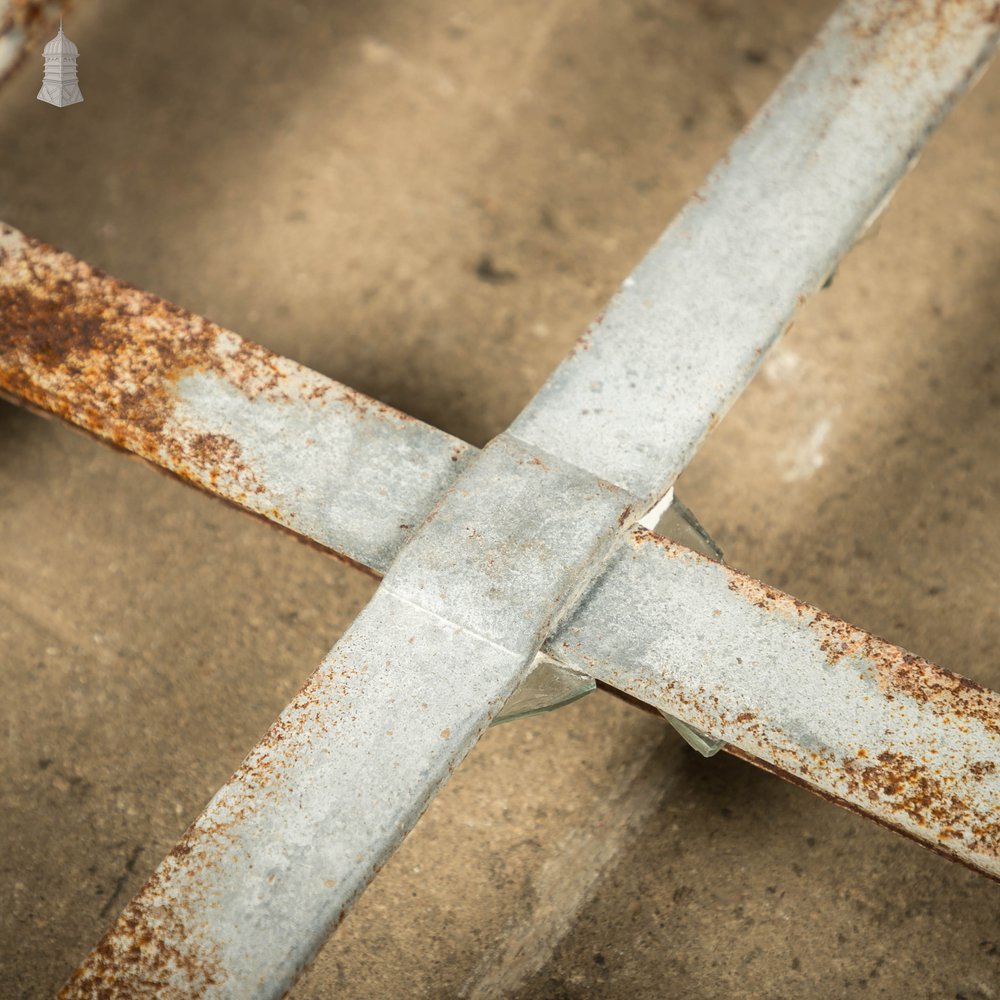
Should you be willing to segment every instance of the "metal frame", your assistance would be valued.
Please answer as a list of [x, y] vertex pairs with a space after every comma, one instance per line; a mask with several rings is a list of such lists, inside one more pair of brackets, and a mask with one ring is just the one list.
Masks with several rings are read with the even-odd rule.
[[817, 289], [883, 207], [933, 127], [984, 66], [1000, 35], [996, 4], [846, 3], [569, 356], [510, 428], [481, 452], [9, 229], [0, 228], [0, 388], [9, 396], [53, 413], [385, 577], [374, 598], [66, 986], [63, 996], [276, 996], [286, 991], [534, 663], [539, 650], [725, 742], [729, 749], [998, 879], [1000, 696], [654, 534], [638, 523], [663, 498], [704, 437], [742, 390], [804, 296]]

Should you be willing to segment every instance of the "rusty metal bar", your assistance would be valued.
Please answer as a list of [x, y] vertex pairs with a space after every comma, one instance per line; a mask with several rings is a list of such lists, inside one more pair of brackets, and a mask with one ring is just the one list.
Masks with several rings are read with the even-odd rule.
[[[0, 342], [0, 395], [61, 416], [75, 425], [251, 513], [258, 515], [379, 577], [476, 450], [465, 443], [173, 305], [112, 278], [0, 222], [0, 306], [4, 315]], [[592, 680], [556, 668], [549, 659], [539, 657], [530, 682], [497, 719], [515, 717], [571, 701], [594, 688]]]
[[466, 444], [150, 294], [109, 277], [76, 259], [0, 224], [0, 392], [60, 416], [79, 427], [237, 505], [381, 575], [473, 453]]
[[635, 530], [573, 616], [548, 645], [551, 652], [608, 684], [725, 741], [729, 750], [995, 878], [1000, 880], [1000, 695], [903, 650], [773, 588], [640, 528]]
[[[637, 526], [570, 622], [545, 642], [546, 655], [712, 734], [758, 763], [997, 878], [997, 791], [995, 767], [1000, 711], [997, 695], [725, 567], [717, 567]], [[382, 576], [385, 553], [398, 551], [476, 450], [144, 293], [137, 292], [7, 228], [0, 228], [0, 303], [9, 306], [20, 283], [44, 279], [30, 303], [31, 321], [10, 307], [0, 346], [0, 387], [176, 473], [329, 549], [338, 549]], [[336, 492], [358, 469], [375, 496], [389, 495], [391, 514], [358, 518]], [[291, 487], [319, 463], [325, 476], [308, 490]], [[193, 408], [187, 385], [213, 386]], [[196, 442], [224, 438], [226, 447], [207, 452]], [[136, 321], [136, 315], [166, 317], [152, 326]], [[73, 346], [54, 347], [58, 336], [73, 337]], [[268, 392], [260, 394], [261, 371], [267, 371]], [[138, 294], [141, 310], [124, 308]], [[124, 391], [141, 382], [142, 396]], [[83, 340], [68, 332], [88, 328]]]

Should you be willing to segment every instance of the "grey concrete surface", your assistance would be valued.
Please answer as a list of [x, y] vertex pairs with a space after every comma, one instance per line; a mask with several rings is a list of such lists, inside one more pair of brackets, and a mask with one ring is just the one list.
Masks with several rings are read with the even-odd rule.
[[[41, 58], [0, 89], [0, 219], [479, 445], [510, 421], [813, 35], [831, 5], [780, 0], [535, 3], [300, 3], [92, 0], [67, 17], [87, 102], [62, 110], [37, 102]], [[987, 1000], [1000, 997], [1000, 888], [732, 758], [698, 759], [659, 721], [600, 693], [559, 713], [490, 731], [293, 992], [293, 997], [751, 998], [855, 996]], [[50, 996], [371, 595], [373, 581], [55, 423], [0, 403], [0, 646], [3, 674], [0, 798], [0, 996]], [[753, 384], [681, 480], [680, 492], [738, 567], [961, 673], [999, 687], [1000, 429], [1000, 70], [992, 69], [933, 140], [874, 234], [853, 251], [830, 288], [808, 304]]]

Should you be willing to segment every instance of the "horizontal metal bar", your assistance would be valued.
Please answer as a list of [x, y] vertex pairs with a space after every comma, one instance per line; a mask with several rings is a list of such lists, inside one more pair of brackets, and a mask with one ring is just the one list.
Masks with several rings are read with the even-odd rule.
[[[430, 510], [476, 449], [191, 316], [102, 275], [8, 228], [0, 230], [0, 298], [7, 303], [12, 288], [42, 279], [31, 320], [14, 328], [8, 307], [0, 343], [0, 385], [181, 475], [328, 548], [341, 546], [381, 576], [386, 553], [397, 552], [426, 510]], [[942, 790], [940, 776], [919, 773], [919, 740], [948, 746], [965, 711], [962, 691], [981, 691], [984, 738], [955, 757], [946, 783], [958, 802], [973, 802], [983, 816], [996, 815], [996, 804], [982, 797], [979, 762], [995, 752], [989, 728], [1000, 725], [994, 695], [943, 669], [918, 661], [935, 706], [924, 706], [899, 741], [879, 728], [882, 715], [895, 704], [878, 685], [860, 705], [846, 696], [810, 703], [822, 680], [807, 678], [826, 661], [807, 642], [805, 662], [796, 658], [796, 628], [822, 641], [851, 631], [855, 652], [868, 640], [879, 656], [855, 663], [857, 684], [887, 665], [915, 677], [914, 657], [818, 612], [797, 612], [792, 631], [780, 614], [764, 614], [758, 604], [794, 600], [728, 570], [693, 570], [679, 549], [654, 545], [637, 530], [642, 560], [626, 549], [608, 571], [616, 586], [601, 584], [576, 614], [571, 632], [549, 638], [545, 653], [717, 736], [819, 792], [995, 876], [995, 859], [965, 850], [961, 823], [913, 824], [906, 787], [894, 781], [896, 762], [905, 761], [914, 780]], [[715, 685], [707, 695], [704, 674], [732, 659], [731, 651], [766, 642], [772, 658], [754, 673], [756, 692], [737, 704]], [[339, 497], [340, 483], [362, 475], [393, 513], [362, 518]], [[741, 582], [723, 593], [732, 615], [708, 615], [705, 590], [723, 571]], [[865, 748], [866, 784], [842, 780], [835, 766]], [[167, 316], [160, 324], [138, 327], [126, 305], [139, 295], [143, 316]], [[91, 323], [91, 337], [69, 350], [60, 338], [83, 322]], [[777, 710], [794, 696], [803, 712], [798, 729]], [[840, 736], [852, 718], [868, 744], [844, 745]], [[321, 461], [325, 476], [299, 489], [296, 477]], [[226, 439], [228, 446], [209, 453], [191, 444], [213, 435]], [[898, 795], [871, 798], [871, 787], [881, 774]], [[181, 394], [192, 383], [214, 386], [192, 403]], [[781, 753], [767, 752], [771, 729], [783, 739]], [[831, 748], [818, 769], [812, 741]], [[694, 657], [703, 675], [692, 681], [686, 663]], [[262, 365], [268, 373], [268, 392], [257, 393]], [[622, 637], [619, 624], [649, 618]], [[628, 638], [638, 646], [633, 658], [619, 647]], [[145, 388], [140, 398], [124, 390], [139, 381]], [[47, 311], [40, 292], [47, 287], [54, 294]], [[247, 405], [219, 405], [239, 393]], [[667, 607], [672, 609], [667, 623], [652, 618]], [[673, 564], [673, 551], [686, 568], [682, 574]], [[337, 450], [319, 442], [346, 442]], [[312, 433], [300, 435], [307, 420]]]

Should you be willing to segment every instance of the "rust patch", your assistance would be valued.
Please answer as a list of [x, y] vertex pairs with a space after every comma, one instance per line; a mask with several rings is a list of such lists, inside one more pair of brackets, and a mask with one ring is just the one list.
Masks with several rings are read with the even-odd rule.
[[[981, 4], [970, 3], [966, 0], [933, 0], [933, 7], [925, 2], [882, 0], [878, 3], [865, 5], [856, 11], [852, 25], [852, 34], [859, 40], [876, 39], [901, 26], [909, 25], [925, 29], [927, 33], [927, 44], [929, 48], [935, 48], [948, 33], [956, 30], [958, 20], [976, 19], [976, 8], [983, 9]], [[1000, 13], [1000, 5], [995, 4], [982, 16], [985, 23], [996, 23]]]
[[[68, 255], [29, 239], [20, 247], [0, 256], [0, 389], [141, 456], [163, 465], [184, 478], [212, 484], [225, 473], [248, 491], [260, 486], [239, 459], [239, 444], [221, 435], [185, 434], [182, 427], [170, 426], [175, 412], [175, 380], [192, 372], [213, 371], [251, 396], [279, 386], [278, 359], [265, 349], [241, 340], [206, 320], [105, 275]], [[2, 226], [0, 235], [9, 237], [14, 231]]]
[[[370, 397], [311, 372], [188, 311], [117, 279], [27, 236], [22, 246], [13, 245], [20, 234], [0, 223], [0, 388], [148, 457], [167, 449], [178, 472], [187, 464], [210, 466], [231, 449], [206, 435], [175, 441], [163, 433], [174, 411], [173, 385], [184, 375], [199, 372], [214, 373], [251, 399], [263, 396], [274, 402], [292, 401], [289, 384], [296, 375], [314, 383], [304, 392], [297, 385], [295, 397], [321, 401], [331, 396], [357, 410], [359, 416], [378, 415], [402, 426], [413, 419]], [[13, 249], [2, 250], [4, 237], [9, 238]]]
[[925, 830], [936, 842], [957, 841], [967, 850], [978, 855], [995, 858], [1000, 856], [1000, 827], [994, 814], [985, 812], [964, 801], [958, 793], [958, 779], [936, 773], [927, 765], [903, 753], [884, 751], [877, 756], [877, 763], [867, 764], [851, 758], [842, 762], [841, 772], [849, 793], [856, 802], [866, 799], [882, 812], [906, 815], [914, 825]]
[[104, 937], [59, 993], [60, 1000], [88, 999], [93, 1000], [126, 1000], [139, 996], [157, 996], [165, 999], [198, 996], [225, 982], [226, 974], [215, 948], [208, 954], [194, 954], [183, 946], [189, 937], [186, 926], [176, 907], [167, 904], [162, 897], [162, 872], [174, 854], [150, 877], [141, 893], [134, 898]]
[[997, 769], [997, 763], [991, 760], [973, 762], [967, 770], [976, 778], [981, 780], [987, 775], [995, 773]]
[[968, 679], [876, 639], [879, 646], [876, 662], [880, 689], [889, 696], [904, 695], [913, 698], [939, 716], [951, 716], [957, 725], [966, 719], [975, 719], [991, 733], [1000, 735], [1000, 694]]
[[603, 311], [595, 321], [592, 327], [579, 336], [570, 349], [566, 358], [571, 358], [581, 352], [589, 351], [592, 345], [592, 337], [594, 332], [594, 328], [600, 323], [603, 318]]
[[[995, 3], [988, 5], [967, 0], [934, 0], [930, 3], [911, 0], [881, 0], [881, 2], [859, 5], [853, 9], [848, 27], [856, 43], [858, 64], [875, 63], [890, 70], [895, 81], [901, 87], [909, 85], [913, 79], [930, 68], [936, 71], [943, 60], [950, 41], [971, 33], [985, 24], [991, 28], [1000, 23], [1000, 4]], [[975, 72], [975, 67], [970, 67], [968, 78]]]
[[[957, 862], [969, 869], [1000, 883], [1000, 876], [993, 871], [976, 866], [965, 856], [960, 854], [943, 842], [925, 839], [908, 829], [897, 826], [884, 817], [869, 811], [858, 804], [838, 796], [816, 785], [808, 778], [792, 773], [761, 757], [733, 745], [726, 745], [723, 749], [728, 753], [784, 780], [792, 784], [805, 789], [833, 804], [870, 820], [885, 828], [902, 835], [928, 849], [952, 861]], [[956, 831], [942, 831], [942, 833], [952, 833], [959, 837]]]
[[[55, 416], [248, 511], [282, 523], [283, 512], [261, 500], [268, 490], [242, 458], [240, 442], [225, 434], [204, 432], [186, 425], [178, 415], [176, 384], [180, 378], [195, 373], [212, 373], [251, 399], [263, 396], [276, 403], [311, 400], [318, 407], [328, 398], [350, 405], [360, 419], [384, 419], [402, 428], [408, 418], [384, 404], [316, 374], [179, 307], [103, 274], [98, 270], [0, 223], [0, 395]], [[456, 462], [465, 449], [456, 447], [452, 457]]]
[[663, 550], [672, 558], [683, 558], [708, 563], [713, 562], [693, 550], [638, 524], [634, 524], [631, 528], [627, 537], [634, 548], [639, 548], [645, 545], [653, 545]]
[[906, 696], [937, 715], [952, 717], [958, 725], [963, 720], [975, 720], [992, 733], [1000, 735], [1000, 695], [971, 680], [925, 660], [878, 637], [865, 632], [791, 596], [727, 568], [728, 588], [768, 614], [779, 614], [791, 618], [805, 618], [829, 664], [834, 667], [843, 661], [854, 665], [860, 657], [873, 667], [879, 688], [887, 697]]

